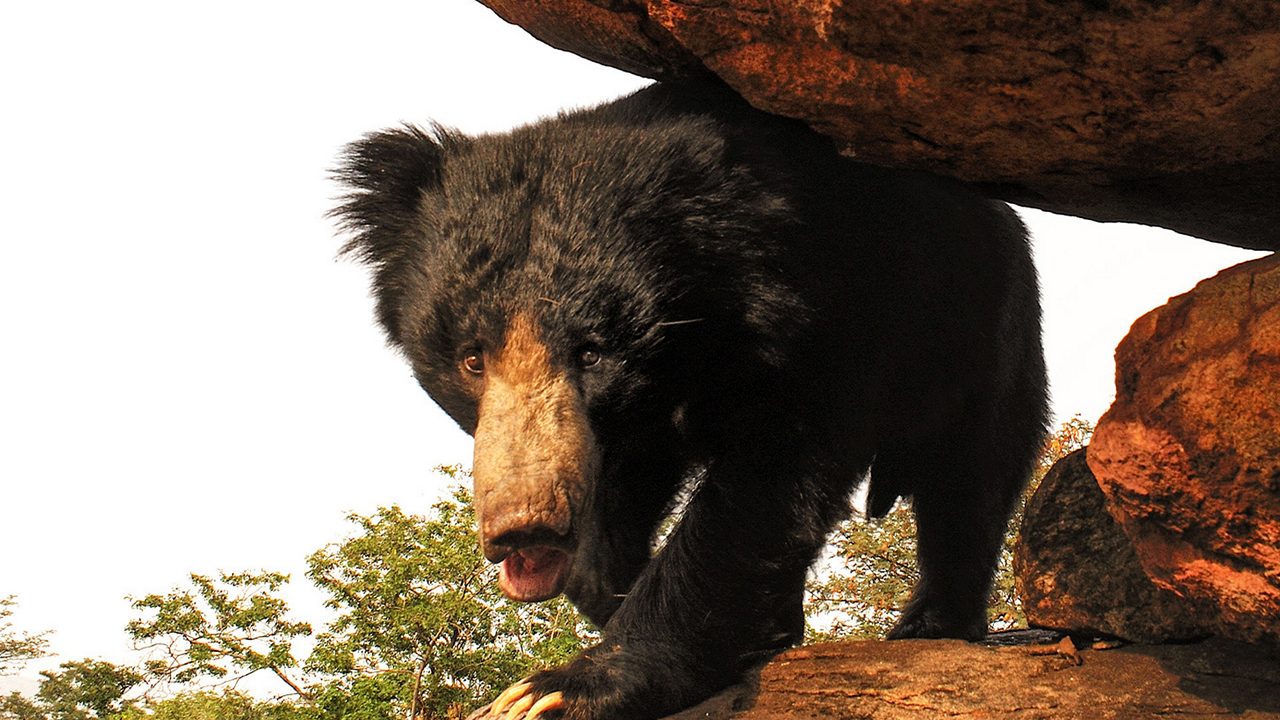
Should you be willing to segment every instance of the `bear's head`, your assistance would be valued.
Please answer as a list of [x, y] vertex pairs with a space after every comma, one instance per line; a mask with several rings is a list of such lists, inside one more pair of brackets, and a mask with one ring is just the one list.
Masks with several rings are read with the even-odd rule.
[[379, 320], [393, 343], [408, 358], [421, 385], [475, 440], [473, 475], [482, 549], [490, 562], [502, 562], [502, 589], [514, 599], [537, 600], [557, 595], [568, 581], [575, 553], [611, 469], [644, 462], [655, 447], [676, 442], [693, 406], [727, 374], [751, 372], [784, 350], [759, 337], [764, 326], [796, 313], [797, 301], [768, 279], [768, 229], [787, 221], [787, 205], [728, 159], [725, 142], [709, 120], [682, 118], [630, 127], [566, 116], [501, 135], [470, 137], [442, 128], [408, 127], [371, 134], [348, 148], [337, 177], [353, 190], [334, 213], [354, 236], [345, 249], [373, 267]]

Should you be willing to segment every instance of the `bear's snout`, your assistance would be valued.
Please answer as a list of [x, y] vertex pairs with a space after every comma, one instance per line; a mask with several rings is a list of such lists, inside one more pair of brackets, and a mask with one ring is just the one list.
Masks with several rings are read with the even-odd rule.
[[553, 507], [540, 512], [525, 505], [516, 506], [511, 503], [502, 502], [508, 498], [500, 496], [494, 502], [486, 503], [485, 511], [479, 519], [479, 534], [485, 557], [491, 563], [501, 562], [513, 552], [534, 547], [549, 547], [571, 552], [575, 546], [571, 513], [558, 511]]
[[530, 318], [516, 317], [511, 324], [504, 345], [485, 365], [475, 438], [473, 472], [480, 541], [485, 557], [492, 563], [503, 563], [503, 590], [518, 600], [561, 590], [575, 544], [575, 516], [582, 512], [583, 500], [599, 469], [599, 451], [580, 395], [567, 376], [553, 366]]
[[569, 490], [579, 483], [574, 477], [500, 474], [496, 478], [478, 469], [485, 466], [477, 460], [475, 474], [477, 511], [482, 552], [490, 563], [500, 563], [499, 587], [510, 599], [529, 602], [545, 600], [559, 595], [566, 585], [576, 543], [573, 502]]

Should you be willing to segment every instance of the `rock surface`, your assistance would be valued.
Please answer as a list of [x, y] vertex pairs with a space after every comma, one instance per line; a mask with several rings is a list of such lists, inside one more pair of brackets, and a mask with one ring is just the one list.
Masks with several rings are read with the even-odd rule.
[[854, 156], [871, 163], [922, 169], [971, 181], [1012, 202], [1093, 219], [1141, 222], [1244, 247], [1280, 249], [1280, 73], [1280, 4], [1269, 0], [1226, 0], [1214, 3], [1131, 0], [1075, 0], [1071, 2], [984, 0], [961, 3], [814, 0], [791, 3], [752, 0], [480, 0], [548, 44], [654, 79], [715, 74], [761, 109], [801, 119], [843, 143]]
[[1088, 464], [1108, 500], [1110, 510], [1131, 540], [1144, 570], [1155, 583], [1182, 596], [1208, 632], [1242, 640], [1280, 643], [1280, 256], [1270, 256], [1232, 267], [1139, 319], [1117, 350], [1117, 399], [1100, 420], [1088, 450]]
[[828, 720], [834, 718], [885, 720], [954, 717], [1041, 719], [1091, 718], [1101, 720], [1174, 716], [1188, 720], [1240, 716], [1253, 720], [1280, 719], [1280, 656], [1273, 650], [1220, 640], [1188, 645], [1133, 646], [1116, 649], [1074, 651], [1068, 646], [993, 647], [949, 640], [848, 642], [808, 646], [784, 653], [765, 666], [756, 684], [733, 688], [699, 706], [672, 716], [667, 720], [735, 719], [740, 720]]
[[1085, 450], [1078, 450], [1054, 464], [1026, 506], [1014, 559], [1014, 570], [1024, 611], [1031, 626], [1115, 636], [1132, 641], [1149, 643], [1200, 638], [1210, 634], [1189, 611], [1189, 605], [1173, 591], [1156, 586], [1143, 570], [1130, 540], [1108, 511], [1105, 498], [1086, 463]]

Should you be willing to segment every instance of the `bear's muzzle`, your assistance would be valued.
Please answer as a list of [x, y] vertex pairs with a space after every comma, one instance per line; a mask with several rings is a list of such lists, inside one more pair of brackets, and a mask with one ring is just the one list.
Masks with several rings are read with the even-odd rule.
[[486, 366], [475, 438], [473, 472], [480, 541], [485, 557], [492, 563], [503, 563], [503, 591], [516, 600], [546, 599], [562, 591], [576, 542], [574, 535], [575, 515], [581, 512], [586, 491], [599, 471], [599, 452], [580, 394], [567, 376], [552, 367], [546, 347], [538, 340], [529, 321], [519, 317], [512, 324], [503, 348]]

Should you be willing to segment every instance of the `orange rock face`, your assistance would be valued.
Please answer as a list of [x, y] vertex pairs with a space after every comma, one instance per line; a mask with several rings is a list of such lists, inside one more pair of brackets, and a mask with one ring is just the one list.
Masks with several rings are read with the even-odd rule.
[[1228, 269], [1138, 320], [1117, 350], [1117, 400], [1099, 422], [1088, 452], [1088, 464], [1108, 499], [1111, 512], [1131, 539], [1145, 572], [1158, 585], [1184, 597], [1208, 632], [1243, 640], [1280, 642], [1280, 257], [1270, 256]]
[[782, 2], [748, 0], [480, 0], [548, 44], [641, 75], [661, 79], [716, 75], [759, 108], [803, 120], [844, 144], [852, 155], [874, 164], [921, 169], [977, 183], [1010, 202], [1096, 219], [1141, 222], [1244, 247], [1280, 249], [1280, 72], [1280, 4], [1270, 0], [1151, 2], [1144, 0], [973, 0], [961, 3], [894, 0]]

